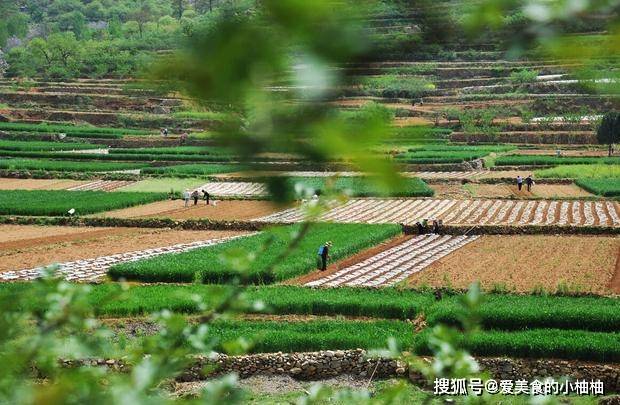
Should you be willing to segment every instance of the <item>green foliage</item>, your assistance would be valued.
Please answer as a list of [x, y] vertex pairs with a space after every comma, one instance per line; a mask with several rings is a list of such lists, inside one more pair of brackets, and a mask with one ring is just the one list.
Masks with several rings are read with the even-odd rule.
[[581, 178], [597, 179], [608, 178], [620, 178], [620, 165], [598, 164], [590, 164], [586, 165], [567, 165], [534, 171], [537, 178], [568, 178], [572, 179]]
[[[327, 241], [333, 241], [333, 246], [330, 252], [331, 261], [342, 259], [396, 235], [401, 231], [399, 225], [329, 224], [312, 224], [305, 236], [286, 257], [282, 257], [293, 237], [303, 229], [304, 225], [297, 225], [274, 228], [269, 231], [217, 245], [174, 255], [166, 255], [146, 260], [113, 266], [108, 273], [114, 279], [124, 279], [148, 282], [202, 282], [225, 283], [243, 277], [248, 283], [271, 283], [302, 275], [316, 267], [317, 253], [319, 247]], [[255, 259], [249, 268], [243, 267], [243, 273], [231, 267], [223, 258], [236, 253], [242, 263], [249, 263], [246, 254]]]
[[589, 178], [579, 178], [576, 182], [576, 184], [584, 189], [593, 193], [599, 195], [607, 197], [615, 197], [620, 196], [620, 178], [616, 177], [616, 178], [593, 179]]
[[415, 98], [423, 96], [435, 89], [434, 85], [424, 78], [407, 76], [393, 75], [383, 75], [379, 76], [360, 77], [361, 89], [363, 95], [368, 95], [384, 97], [403, 98]]
[[526, 69], [521, 70], [512, 72], [509, 77], [510, 81], [516, 84], [526, 84], [536, 82], [538, 74], [538, 72]]
[[50, 151], [73, 150], [98, 149], [105, 146], [100, 145], [84, 143], [56, 142], [30, 141], [18, 141], [0, 140], [0, 150], [27, 151]]
[[0, 169], [19, 170], [23, 169], [30, 170], [38, 170], [68, 172], [96, 172], [126, 170], [139, 169], [145, 167], [147, 164], [137, 163], [99, 162], [84, 162], [56, 160], [17, 159], [4, 159], [0, 158]]
[[144, 148], [113, 148], [109, 150], [109, 154], [134, 154], [157, 155], [205, 155], [230, 156], [230, 150], [218, 147], [198, 146], [176, 146], [174, 147]]
[[475, 150], [468, 151], [468, 150], [461, 151], [455, 150], [439, 150], [435, 151], [431, 150], [417, 150], [397, 154], [395, 157], [399, 162], [415, 164], [451, 163], [459, 163], [481, 158], [489, 154], [491, 151]]
[[548, 155], [510, 155], [497, 157], [495, 161], [497, 166], [514, 165], [550, 165], [548, 166], [562, 165], [600, 164], [606, 164], [611, 165], [620, 164], [620, 157], [605, 158], [597, 157], [560, 157]]
[[[474, 333], [470, 335], [465, 339], [459, 339], [461, 344], [474, 355], [485, 356], [500, 356], [508, 354], [515, 357], [554, 358], [608, 362], [616, 362], [620, 360], [620, 333], [591, 332], [574, 330], [548, 329], [535, 329], [510, 332], [493, 330]], [[430, 354], [428, 346], [429, 332], [423, 332], [415, 337], [415, 346], [417, 354]]]
[[167, 198], [166, 193], [143, 193], [117, 192], [111, 193], [99, 191], [30, 190], [1, 190], [0, 195], [0, 214], [7, 215], [65, 216], [71, 208], [75, 209], [77, 215], [87, 214], [144, 204]]

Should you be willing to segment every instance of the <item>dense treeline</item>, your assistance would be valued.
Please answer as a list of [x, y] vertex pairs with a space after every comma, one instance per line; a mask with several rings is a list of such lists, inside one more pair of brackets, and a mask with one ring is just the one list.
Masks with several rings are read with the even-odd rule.
[[8, 64], [5, 75], [11, 77], [43, 77], [53, 79], [65, 79], [77, 77], [120, 77], [131, 76], [147, 65], [156, 51], [174, 49], [182, 39], [191, 36], [197, 27], [205, 24], [224, 8], [244, 6], [246, 0], [198, 0], [190, 2], [186, 0], [30, 0], [16, 1], [0, 0], [0, 14], [4, 15], [0, 23], [0, 47]]

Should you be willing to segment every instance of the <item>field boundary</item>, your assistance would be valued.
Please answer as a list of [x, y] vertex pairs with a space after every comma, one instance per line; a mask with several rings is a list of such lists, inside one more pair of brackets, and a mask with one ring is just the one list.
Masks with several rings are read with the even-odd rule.
[[[266, 222], [253, 220], [247, 221], [214, 221], [206, 219], [198, 220], [191, 219], [185, 220], [177, 220], [162, 218], [121, 218], [99, 217], [48, 217], [0, 215], [0, 224], [9, 225], [65, 226], [90, 227], [118, 227], [141, 228], [165, 228], [187, 230], [220, 230], [243, 231], [259, 231], [269, 227], [291, 225], [291, 222]], [[441, 229], [441, 234], [452, 235], [462, 235], [466, 233], [472, 235], [536, 235], [551, 234], [574, 235], [620, 235], [620, 227], [553, 225], [444, 225]], [[418, 235], [417, 228], [413, 225], [399, 224], [403, 227], [403, 232], [408, 235]], [[324, 223], [320, 221], [316, 223]]]

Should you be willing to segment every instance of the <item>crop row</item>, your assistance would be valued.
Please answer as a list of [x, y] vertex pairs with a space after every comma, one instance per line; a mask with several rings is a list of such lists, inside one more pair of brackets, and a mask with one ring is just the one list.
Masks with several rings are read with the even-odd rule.
[[100, 127], [47, 124], [32, 124], [26, 123], [0, 122], [0, 130], [27, 132], [60, 133], [64, 133], [73, 137], [94, 137], [103, 138], [108, 137], [119, 138], [125, 135], [144, 135], [148, 133], [142, 130]]
[[54, 190], [1, 190], [0, 195], [0, 214], [7, 215], [16, 215], [59, 216], [66, 215], [71, 208], [75, 209], [77, 214], [88, 214], [138, 205], [164, 199], [168, 196], [164, 193], [117, 192], [111, 193], [100, 191], [76, 191]]
[[82, 162], [63, 160], [49, 160], [27, 159], [4, 159], [0, 158], [0, 169], [17, 170], [38, 170], [68, 172], [95, 172], [114, 171], [140, 169], [148, 165], [144, 163], [131, 163], [109, 162]]
[[563, 165], [586, 164], [620, 164], [620, 157], [613, 157], [609, 158], [603, 157], [559, 157], [547, 155], [512, 155], [508, 156], [503, 156], [499, 157], [495, 160], [495, 164], [499, 166], [522, 165]]
[[535, 176], [539, 178], [568, 178], [572, 179], [581, 178], [597, 179], [608, 178], [620, 178], [620, 165], [598, 164], [590, 164], [586, 165], [568, 165], [539, 170], [535, 171]]
[[97, 149], [103, 147], [100, 145], [86, 143], [64, 142], [27, 141], [0, 140], [0, 151], [53, 151], [76, 150]]
[[234, 160], [232, 156], [218, 155], [198, 155], [192, 154], [188, 155], [174, 154], [148, 154], [130, 153], [126, 154], [116, 153], [103, 154], [93, 153], [50, 152], [48, 151], [12, 151], [0, 150], [0, 155], [10, 157], [41, 158], [48, 158], [90, 160], [135, 161], [169, 161], [173, 162], [178, 161], [203, 162], [228, 162]]
[[581, 178], [576, 181], [577, 185], [595, 194], [607, 197], [611, 197], [620, 196], [620, 178], [596, 179], [585, 178]]
[[[274, 228], [269, 231], [212, 247], [175, 255], [167, 255], [151, 259], [117, 265], [110, 269], [109, 274], [113, 279], [125, 279], [146, 282], [189, 282], [198, 281], [202, 282], [225, 283], [242, 276], [247, 283], [270, 283], [287, 279], [307, 273], [316, 266], [318, 248], [327, 241], [333, 241], [333, 247], [330, 252], [331, 259], [335, 261], [352, 255], [400, 233], [401, 229], [398, 225], [381, 225], [377, 226], [361, 224], [336, 225], [332, 224], [315, 224], [310, 226], [307, 235], [290, 251], [286, 251], [295, 234], [301, 230], [303, 225], [298, 225]], [[235, 268], [234, 264], [222, 260], [230, 250], [252, 252], [257, 256], [248, 268]]]
[[194, 146], [177, 146], [175, 147], [164, 147], [142, 148], [114, 148], [109, 151], [112, 154], [136, 154], [159, 155], [220, 155], [218, 156], [227, 155], [231, 155], [231, 151], [220, 147]]
[[[402, 320], [413, 319], [423, 313], [429, 326], [441, 324], [458, 325], [464, 310], [461, 304], [462, 293], [446, 294], [438, 301], [432, 292], [393, 288], [371, 289], [346, 287], [314, 289], [295, 286], [272, 285], [247, 287], [245, 294], [249, 301], [261, 301], [266, 305], [268, 313], [283, 315], [290, 314], [304, 315], [357, 316]], [[485, 294], [478, 313], [483, 329], [510, 330], [520, 330], [536, 328], [571, 329], [606, 332], [620, 331], [620, 300], [615, 298], [499, 294]], [[188, 314], [200, 312], [195, 297], [199, 297], [208, 307], [218, 305], [230, 290], [231, 286], [190, 284], [186, 285], [135, 285], [124, 293], [117, 284], [100, 284], [93, 286], [87, 298], [99, 316], [115, 317], [145, 315], [165, 309]], [[22, 294], [32, 284], [26, 283], [0, 284], [0, 297]], [[44, 304], [42, 293], [26, 301], [24, 310], [39, 310]]]
[[[402, 183], [396, 186], [392, 189], [384, 189], [373, 182], [371, 178], [360, 176], [356, 177], [338, 177], [330, 186], [335, 190], [348, 193], [349, 195], [358, 197], [379, 196], [391, 196], [395, 197], [402, 196], [411, 196], [424, 197], [433, 196], [434, 192], [425, 182], [417, 178], [403, 178]], [[324, 192], [332, 180], [324, 177], [291, 177], [287, 179], [289, 183], [302, 185], [307, 188], [313, 189], [320, 194]]]

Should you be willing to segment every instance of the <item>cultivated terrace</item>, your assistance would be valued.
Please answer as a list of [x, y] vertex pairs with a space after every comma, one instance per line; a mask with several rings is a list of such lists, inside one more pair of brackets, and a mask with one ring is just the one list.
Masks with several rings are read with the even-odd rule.
[[149, 0], [0, 0], [0, 361], [8, 370], [0, 374], [0, 403], [114, 404], [119, 403], [438, 403], [526, 403], [547, 400], [576, 404], [619, 403], [620, 381], [620, 156], [614, 146], [620, 142], [619, 39], [620, 8], [618, 1], [441, 1]]

